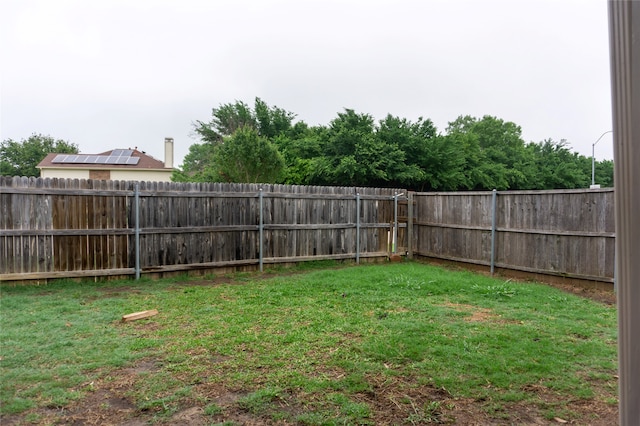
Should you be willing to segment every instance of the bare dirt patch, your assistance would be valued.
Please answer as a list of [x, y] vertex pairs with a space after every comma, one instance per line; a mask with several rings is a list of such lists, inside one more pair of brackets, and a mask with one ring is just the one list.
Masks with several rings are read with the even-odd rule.
[[[526, 390], [531, 393], [533, 402], [518, 402], [491, 409], [491, 401], [476, 400], [471, 398], [458, 398], [451, 396], [446, 389], [420, 384], [419, 377], [407, 380], [401, 378], [379, 377], [370, 377], [369, 381], [372, 385], [372, 391], [356, 395], [359, 400], [366, 403], [371, 408], [373, 423], [377, 425], [399, 425], [448, 424], [477, 426], [484, 425], [546, 425], [571, 424], [596, 426], [617, 425], [618, 408], [597, 400], [585, 400], [565, 401], [542, 386]], [[543, 413], [544, 407], [560, 407], [572, 415], [568, 421], [560, 417], [546, 418]]]
[[483, 322], [500, 318], [496, 315], [489, 309], [479, 307], [466, 304], [460, 304], [447, 302], [443, 306], [448, 307], [460, 312], [468, 313], [470, 315], [464, 318], [469, 322]]
[[616, 294], [613, 290], [613, 286], [604, 288], [599, 286], [577, 286], [569, 284], [555, 283], [550, 283], [549, 285], [571, 294], [573, 294], [599, 302], [608, 305], [616, 305]]

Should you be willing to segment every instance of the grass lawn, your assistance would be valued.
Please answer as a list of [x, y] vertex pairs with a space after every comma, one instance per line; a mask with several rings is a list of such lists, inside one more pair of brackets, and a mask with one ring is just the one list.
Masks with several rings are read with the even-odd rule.
[[[453, 271], [416, 262], [385, 264], [314, 269], [293, 274], [240, 274], [218, 277], [88, 283], [60, 282], [44, 286], [1, 287], [0, 301], [0, 424], [96, 423], [119, 424], [129, 421], [181, 424], [421, 424], [432, 423], [523, 424], [566, 421], [582, 424], [617, 424], [617, 328], [615, 307], [565, 293], [546, 285], [504, 281], [464, 271]], [[121, 315], [156, 308], [160, 314], [147, 319], [122, 324]]]

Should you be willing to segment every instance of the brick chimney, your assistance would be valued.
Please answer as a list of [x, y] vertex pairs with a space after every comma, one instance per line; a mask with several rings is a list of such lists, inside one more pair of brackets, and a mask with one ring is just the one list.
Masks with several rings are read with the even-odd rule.
[[164, 164], [165, 164], [165, 168], [173, 168], [174, 148], [174, 142], [173, 138], [171, 138], [167, 137], [166, 139], [165, 137], [165, 150], [164, 155], [165, 159]]

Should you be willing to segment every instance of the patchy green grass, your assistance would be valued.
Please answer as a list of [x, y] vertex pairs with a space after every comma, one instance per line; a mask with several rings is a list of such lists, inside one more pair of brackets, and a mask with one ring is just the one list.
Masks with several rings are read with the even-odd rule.
[[[508, 408], [523, 404], [535, 406], [544, 417], [581, 418], [565, 406], [567, 401], [599, 401], [610, 406], [616, 402], [616, 309], [542, 285], [503, 281], [468, 272], [452, 271], [417, 263], [401, 263], [315, 270], [285, 276], [241, 274], [241, 284], [229, 277], [219, 284], [184, 279], [87, 283], [61, 282], [41, 287], [3, 287], [1, 295], [0, 412], [6, 415], [17, 413], [34, 416], [37, 407], [61, 408], [90, 393], [94, 382], [109, 380], [110, 375], [143, 359], [153, 359], [156, 367], [140, 373], [125, 394], [141, 412], [152, 413], [159, 422], [196, 401], [213, 421], [231, 421], [238, 412], [264, 419], [305, 424], [375, 424], [383, 399], [405, 416], [397, 421], [409, 424], [444, 421], [458, 400], [473, 400], [492, 418], [509, 418]], [[160, 315], [131, 323], [120, 323], [122, 314], [158, 308]], [[208, 393], [213, 386], [231, 391], [239, 397], [223, 403]], [[427, 388], [444, 393], [446, 398], [420, 400], [411, 393]]]

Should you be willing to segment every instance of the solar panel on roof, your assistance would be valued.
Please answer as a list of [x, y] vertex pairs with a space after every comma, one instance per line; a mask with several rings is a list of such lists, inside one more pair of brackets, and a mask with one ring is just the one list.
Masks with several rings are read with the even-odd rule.
[[93, 164], [112, 164], [135, 165], [139, 163], [140, 157], [132, 157], [133, 151], [126, 149], [116, 149], [118, 150], [113, 150], [111, 155], [97, 155], [79, 154], [77, 155], [61, 154], [56, 155], [52, 161], [52, 163], [60, 163]]
[[65, 163], [83, 163], [86, 156], [84, 155], [67, 155], [63, 160], [62, 162]]
[[111, 156], [115, 157], [126, 156], [132, 156], [130, 155], [134, 152], [132, 150], [126, 149], [117, 149], [112, 151]]

